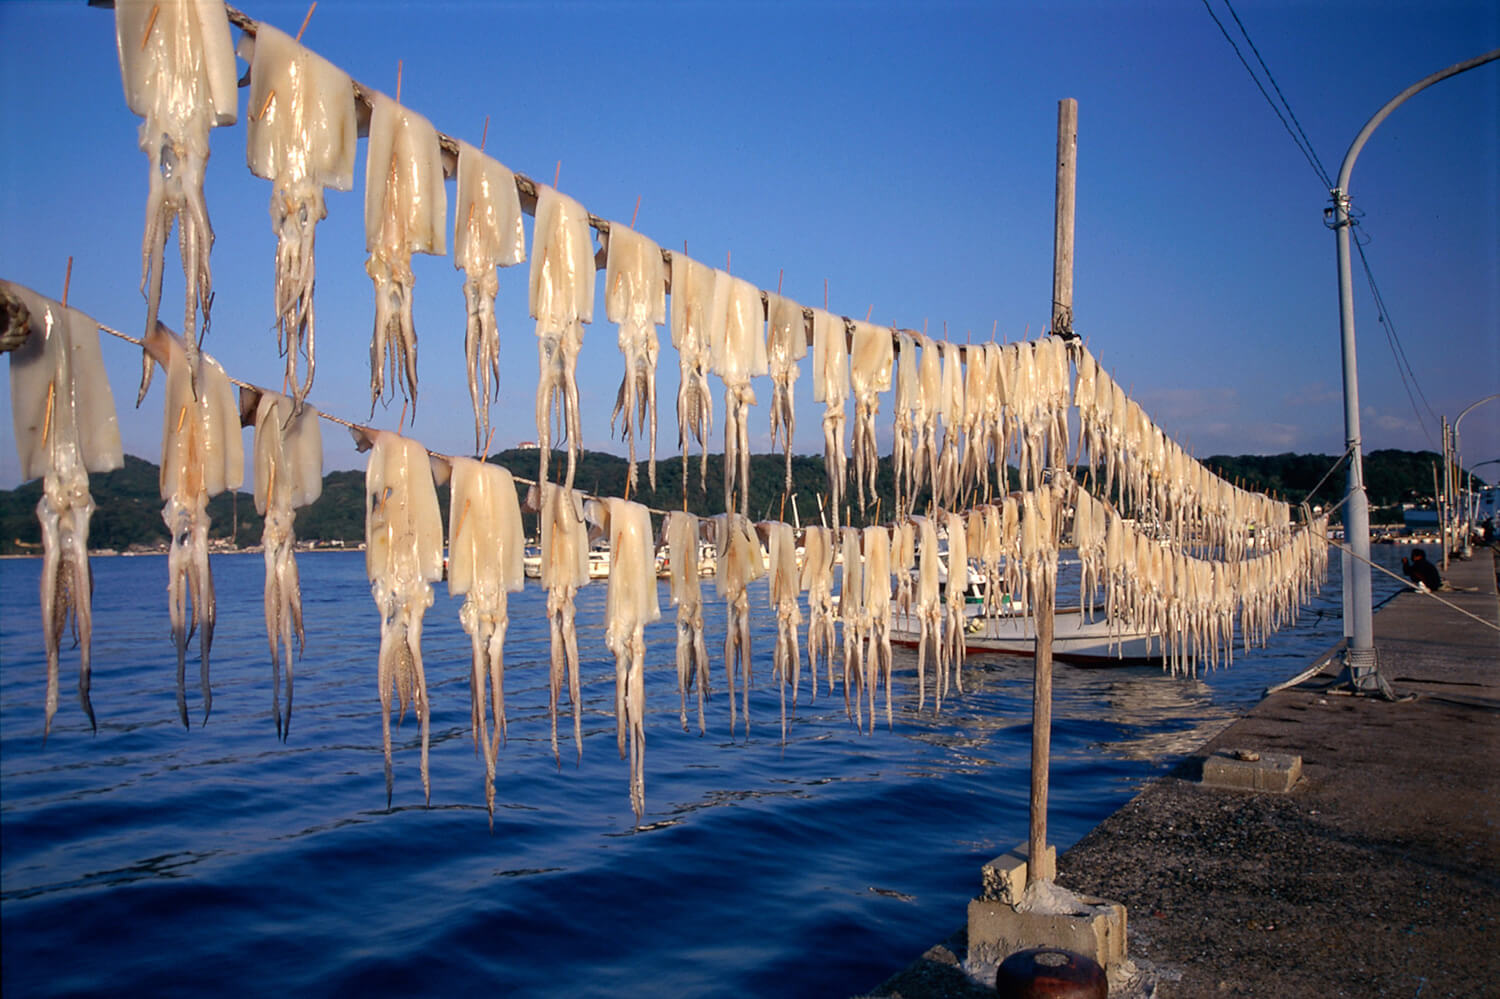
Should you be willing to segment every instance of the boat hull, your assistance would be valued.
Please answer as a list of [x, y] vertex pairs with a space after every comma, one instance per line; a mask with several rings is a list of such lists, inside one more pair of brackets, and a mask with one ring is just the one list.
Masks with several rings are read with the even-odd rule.
[[[1144, 665], [1161, 660], [1160, 642], [1153, 636], [1142, 633], [1111, 634], [1110, 625], [1100, 617], [1089, 621], [1075, 608], [1059, 611], [1055, 618], [1053, 645], [1053, 660], [1084, 668], [1107, 668]], [[1035, 630], [1033, 618], [1025, 615], [1004, 615], [989, 617], [970, 615], [965, 642], [966, 655], [993, 654], [1033, 657], [1035, 653]], [[916, 647], [920, 638], [919, 621], [898, 614], [892, 617], [891, 638], [893, 644]]]

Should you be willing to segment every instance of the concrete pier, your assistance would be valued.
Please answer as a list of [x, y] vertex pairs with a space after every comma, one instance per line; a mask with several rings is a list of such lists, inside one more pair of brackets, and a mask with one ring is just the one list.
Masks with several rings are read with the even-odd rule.
[[[1058, 884], [1123, 903], [1129, 910], [1128, 954], [1145, 973], [1146, 994], [1161, 996], [1272, 996], [1293, 999], [1345, 996], [1500, 996], [1500, 633], [1417, 592], [1398, 594], [1373, 619], [1380, 668], [1402, 698], [1398, 703], [1331, 692], [1332, 672], [1267, 698], [1167, 776], [1153, 783], [1058, 858]], [[961, 971], [968, 944], [962, 929], [873, 991], [876, 996], [959, 997], [994, 995]], [[1444, 599], [1492, 624], [1500, 624], [1494, 552], [1482, 549], [1468, 562], [1452, 562]], [[1290, 758], [1300, 759], [1300, 775], [1291, 774]]]

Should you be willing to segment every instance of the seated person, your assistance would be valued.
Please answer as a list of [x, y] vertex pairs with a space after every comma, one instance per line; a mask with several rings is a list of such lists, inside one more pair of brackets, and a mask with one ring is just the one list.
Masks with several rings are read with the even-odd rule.
[[1430, 591], [1438, 591], [1442, 585], [1442, 579], [1435, 565], [1428, 561], [1422, 548], [1415, 548], [1411, 553], [1410, 562], [1406, 557], [1402, 559], [1403, 573], [1415, 584], [1424, 585]]

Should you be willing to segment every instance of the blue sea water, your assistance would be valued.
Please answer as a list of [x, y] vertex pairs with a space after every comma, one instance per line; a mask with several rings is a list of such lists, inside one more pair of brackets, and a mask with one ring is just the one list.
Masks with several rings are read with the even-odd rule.
[[[912, 653], [897, 649], [894, 725], [859, 735], [846, 717], [842, 692], [803, 698], [783, 746], [770, 661], [775, 636], [763, 581], [754, 589], [752, 733], [730, 738], [723, 677], [723, 605], [709, 601], [706, 636], [715, 670], [706, 737], [679, 725], [672, 611], [648, 630], [646, 819], [636, 827], [614, 738], [613, 661], [602, 644], [603, 583], [586, 586], [578, 598], [585, 709], [582, 761], [567, 738], [559, 766], [548, 744], [545, 601], [534, 583], [512, 598], [505, 664], [509, 738], [500, 753], [493, 833], [484, 812], [483, 767], [469, 736], [469, 641], [442, 586], [426, 618], [423, 647], [432, 705], [431, 807], [423, 806], [417, 726], [410, 717], [396, 734], [395, 800], [386, 808], [375, 673], [378, 627], [360, 553], [300, 554], [308, 648], [296, 666], [295, 705], [288, 742], [276, 741], [262, 605], [263, 561], [257, 554], [213, 556], [219, 613], [212, 653], [213, 715], [201, 726], [194, 642], [189, 661], [190, 732], [177, 721], [164, 557], [94, 558], [93, 701], [100, 729], [92, 735], [75, 699], [76, 653], [64, 651], [61, 708], [43, 745], [44, 674], [35, 560], [0, 561], [0, 984], [8, 995], [388, 994], [478, 988], [514, 995], [847, 995], [872, 987], [960, 925], [984, 861], [1026, 839], [1031, 697], [1030, 660], [972, 655], [963, 673], [965, 693], [917, 711]], [[1272, 644], [1199, 679], [1174, 678], [1153, 667], [1056, 671], [1049, 838], [1063, 849], [1260, 698], [1263, 687], [1297, 673], [1341, 636], [1336, 558], [1328, 587]], [[1398, 585], [1377, 572], [1377, 600]], [[1399, 564], [1399, 552], [1376, 549], [1385, 564]]]

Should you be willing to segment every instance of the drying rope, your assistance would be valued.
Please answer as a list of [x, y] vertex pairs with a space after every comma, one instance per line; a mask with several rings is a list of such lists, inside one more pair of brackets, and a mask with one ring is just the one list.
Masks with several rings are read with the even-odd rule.
[[[1325, 542], [1356, 559], [1400, 581], [1404, 584], [1410, 585], [1410, 580], [1396, 573], [1391, 570], [1357, 554], [1348, 547], [1326, 536], [1322, 536]], [[1441, 604], [1477, 622], [1494, 631], [1500, 632], [1500, 625], [1480, 617], [1438, 596], [1432, 590], [1416, 589], [1415, 592], [1424, 593]]]

